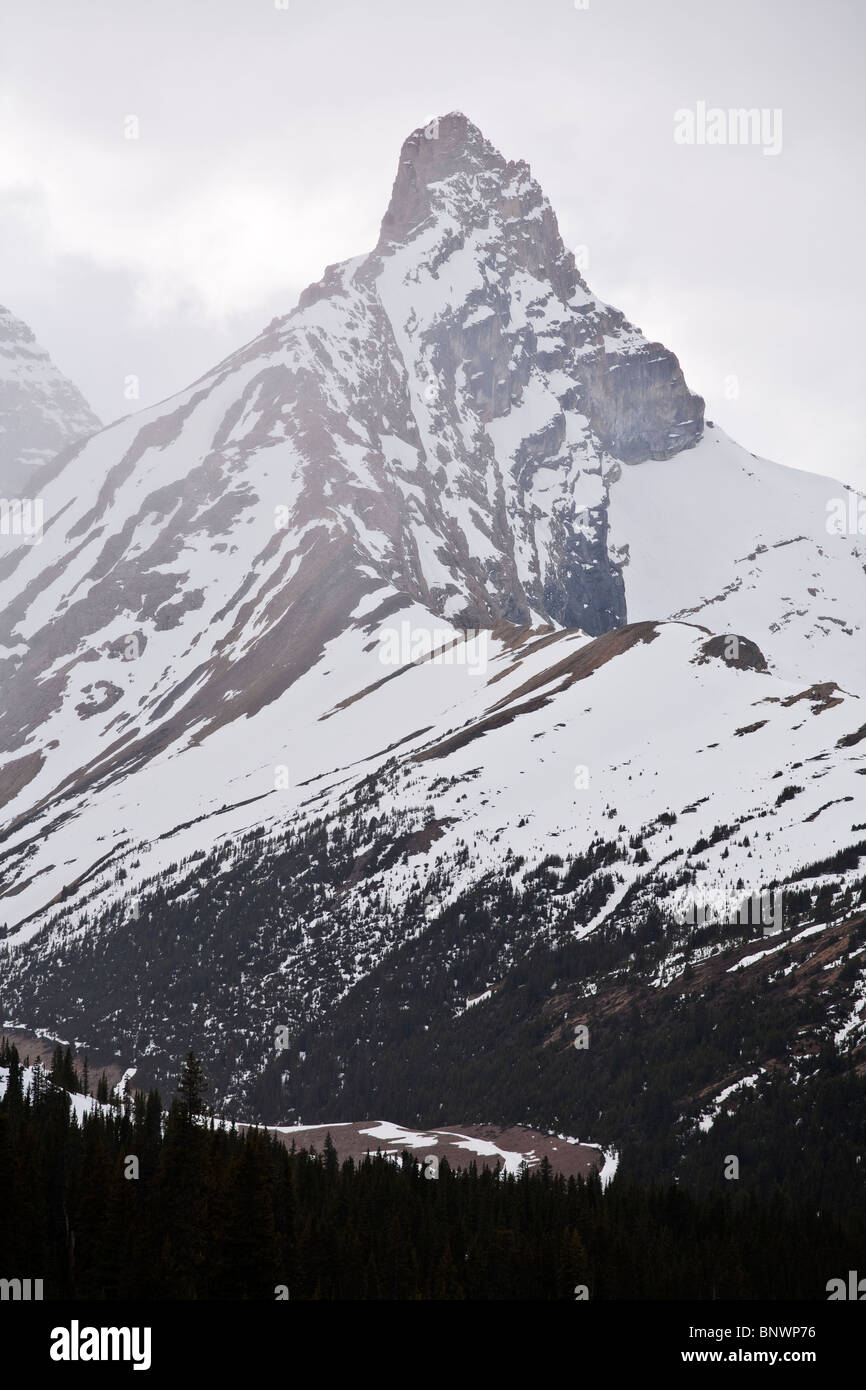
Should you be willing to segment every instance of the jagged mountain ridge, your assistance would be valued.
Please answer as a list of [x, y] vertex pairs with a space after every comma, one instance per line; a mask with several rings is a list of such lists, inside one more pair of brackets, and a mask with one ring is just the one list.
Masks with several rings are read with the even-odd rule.
[[[311, 947], [290, 1008], [319, 1006], [392, 947], [414, 876], [430, 869], [428, 804], [449, 803], [439, 856], [461, 863], [456, 892], [497, 862], [497, 833], [538, 862], [552, 834], [579, 852], [619, 800], [624, 842], [669, 807], [695, 802], [694, 839], [711, 835], [721, 811], [703, 794], [705, 749], [750, 748], [724, 783], [725, 815], [770, 817], [769, 845], [740, 865], [757, 886], [800, 863], [812, 838], [828, 851], [850, 841], [859, 754], [856, 738], [863, 665], [858, 643], [864, 578], [860, 540], [825, 533], [825, 501], [836, 485], [756, 460], [704, 422], [674, 357], [590, 294], [559, 237], [553, 213], [524, 164], [508, 164], [465, 118], [455, 113], [406, 140], [379, 243], [371, 254], [329, 269], [292, 312], [172, 401], [119, 422], [42, 471], [46, 535], [0, 564], [4, 834], [0, 910], [20, 949], [6, 973], [5, 998], [23, 1023], [54, 955], [99, 915], [145, 893], [158, 875], [195, 887], [173, 864], [237, 837], [324, 815], [335, 828], [366, 776], [380, 779], [370, 802], [389, 829], [410, 835], [407, 863], [388, 866], [388, 921], [364, 928], [330, 976]], [[434, 627], [493, 630], [489, 670], [381, 662], [381, 638], [394, 627], [414, 633]], [[574, 684], [556, 647], [615, 630], [625, 642]], [[795, 817], [775, 805], [777, 774], [809, 757], [818, 763]], [[770, 670], [765, 674], [700, 653], [711, 633], [736, 633]], [[458, 737], [447, 761], [469, 747], [474, 761], [438, 786], [430, 747]], [[528, 794], [518, 781], [538, 762], [536, 740], [551, 740], [556, 784], [546, 766]], [[576, 799], [570, 768], [591, 764], [590, 795]], [[634, 796], [627, 749], [654, 791]], [[527, 796], [545, 822], [518, 836]], [[654, 641], [633, 641], [625, 625], [636, 618], [651, 624]], [[519, 688], [529, 670], [538, 687], [501, 705], [506, 685]], [[468, 834], [483, 851], [464, 869], [460, 841]], [[712, 863], [708, 882], [736, 867]], [[701, 701], [700, 740], [689, 726]]]
[[29, 327], [0, 304], [0, 496], [7, 499], [30, 495], [36, 469], [76, 441], [92, 434], [100, 428], [100, 422], [78, 389], [56, 367]]

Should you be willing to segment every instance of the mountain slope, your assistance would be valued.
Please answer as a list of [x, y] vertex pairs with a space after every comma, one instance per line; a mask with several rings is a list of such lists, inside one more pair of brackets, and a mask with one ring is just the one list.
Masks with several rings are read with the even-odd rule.
[[[759, 651], [744, 640], [735, 664], [706, 632], [687, 624], [635, 624], [595, 639], [561, 631], [490, 638], [487, 672], [431, 659], [375, 679], [378, 653], [367, 652], [368, 679], [319, 716], [321, 693], [309, 675], [259, 724], [258, 765], [241, 775], [239, 731], [230, 725], [188, 754], [163, 755], [142, 775], [143, 789], [111, 784], [68, 806], [48, 839], [34, 827], [4, 854], [4, 867], [23, 883], [13, 902], [25, 920], [9, 940], [20, 945], [4, 965], [4, 1017], [83, 1037], [166, 1074], [188, 1043], [219, 1056], [220, 1087], [240, 1101], [274, 1052], [274, 1029], [284, 1026], [293, 1039], [363, 994], [364, 982], [398, 950], [417, 985], [412, 962], [464, 898], [525, 894], [542, 874], [548, 892], [527, 919], [501, 908], [491, 921], [483, 954], [456, 971], [466, 995], [482, 991], [533, 946], [578, 939], [603, 922], [637, 923], [660, 902], [675, 915], [684, 889], [698, 903], [747, 896], [790, 881], [806, 862], [864, 840], [855, 822], [864, 767], [863, 702], [830, 686], [805, 689], [766, 672]], [[352, 670], [352, 645], [365, 641], [359, 630], [328, 651], [334, 672]], [[291, 749], [293, 786], [276, 786], [269, 751]], [[65, 887], [45, 911], [46, 882]], [[682, 946], [669, 952], [676, 972], [685, 961]], [[562, 866], [541, 872], [554, 853]]]

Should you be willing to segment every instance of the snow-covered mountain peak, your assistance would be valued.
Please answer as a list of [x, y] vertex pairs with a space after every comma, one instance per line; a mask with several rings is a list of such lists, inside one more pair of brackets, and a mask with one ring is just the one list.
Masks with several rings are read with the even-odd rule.
[[[284, 805], [281, 769], [291, 768], [291, 786], [347, 783], [435, 729], [441, 749], [471, 717], [484, 731], [472, 757], [502, 728], [504, 765], [521, 765], [526, 788], [542, 737], [574, 764], [569, 732], [591, 705], [556, 661], [549, 677], [557, 700], [573, 688], [582, 701], [560, 718], [539, 687], [524, 692], [538, 728], [499, 704], [459, 711], [469, 661], [446, 689], [435, 662], [415, 669], [420, 634], [435, 628], [437, 647], [479, 628], [508, 647], [509, 631], [534, 629], [542, 643], [599, 641], [674, 619], [706, 640], [730, 634], [755, 647], [768, 668], [757, 683], [744, 672], [731, 707], [726, 672], [715, 699], [677, 626], [627, 661], [607, 662], [598, 736], [614, 764], [628, 738], [657, 742], [673, 707], [688, 722], [688, 700], [703, 701], [704, 745], [715, 749], [760, 723], [751, 706], [778, 680], [776, 703], [800, 716], [801, 693], [834, 682], [848, 694], [812, 726], [847, 739], [863, 722], [853, 703], [862, 693], [863, 556], [859, 536], [827, 535], [825, 500], [836, 484], [761, 461], [703, 422], [703, 402], [689, 391], [676, 358], [589, 292], [561, 240], [553, 213], [525, 164], [508, 164], [464, 117], [454, 114], [410, 136], [400, 161], [389, 232], [371, 252], [330, 268], [291, 311], [176, 397], [113, 424], [40, 474], [45, 534], [0, 561], [0, 799], [8, 825], [1, 853], [0, 922], [28, 927], [90, 883], [95, 862], [118, 874], [131, 840], [142, 878], [207, 842], [227, 804], [244, 803], [242, 830]], [[665, 766], [644, 769], [654, 805], [638, 807], [624, 773], [623, 824], [674, 802]], [[777, 742], [767, 738], [767, 781], [780, 772]], [[625, 712], [608, 728], [602, 716], [625, 694]], [[844, 767], [840, 806], [852, 794]], [[552, 798], [544, 778], [534, 799]]]
[[99, 429], [100, 423], [78, 390], [57, 368], [28, 325], [0, 304], [0, 496], [7, 497], [30, 493], [34, 470], [73, 442]]

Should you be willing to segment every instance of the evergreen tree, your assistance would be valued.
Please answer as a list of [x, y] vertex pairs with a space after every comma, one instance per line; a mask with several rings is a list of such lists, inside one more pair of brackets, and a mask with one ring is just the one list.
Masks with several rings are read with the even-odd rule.
[[204, 1093], [207, 1089], [207, 1083], [202, 1066], [194, 1051], [190, 1050], [182, 1070], [177, 1093], [187, 1119], [191, 1122], [193, 1118], [204, 1112]]

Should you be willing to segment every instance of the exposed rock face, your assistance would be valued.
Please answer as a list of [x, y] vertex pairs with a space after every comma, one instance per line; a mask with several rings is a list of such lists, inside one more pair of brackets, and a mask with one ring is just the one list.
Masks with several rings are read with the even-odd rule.
[[[513, 546], [507, 531], [518, 531], [518, 550], [535, 552], [528, 567], [496, 573], [500, 615], [524, 622], [529, 610], [595, 634], [626, 621], [626, 606], [618, 559], [608, 549], [606, 506], [609, 458], [631, 463], [670, 455], [694, 443], [702, 432], [703, 402], [688, 391], [674, 354], [646, 342], [621, 315], [593, 297], [561, 239], [555, 215], [524, 162], [507, 163], [461, 113], [452, 113], [409, 137], [403, 147], [391, 201], [383, 223], [377, 255], [364, 273], [376, 283], [389, 282], [389, 260], [401, 262], [406, 243], [415, 250], [436, 285], [464, 281], [468, 292], [461, 306], [432, 289], [436, 310], [423, 321], [418, 310], [406, 324], [416, 347], [415, 370], [436, 394], [482, 422], [496, 458], [480, 447], [477, 457], [460, 458], [460, 441], [449, 437], [444, 449], [470, 475], [480, 462], [488, 479], [492, 471], [503, 506], [487, 522], [506, 554]], [[548, 553], [539, 553], [536, 509], [543, 511]], [[477, 606], [466, 620], [486, 621]], [[447, 435], [446, 422], [430, 422]]]
[[0, 306], [0, 496], [7, 498], [30, 495], [31, 482], [35, 469], [75, 441], [100, 429], [100, 423], [76, 387], [60, 373], [25, 323]]
[[[574, 393], [562, 406], [582, 411], [608, 452], [627, 463], [667, 457], [696, 442], [703, 430], [703, 401], [687, 389], [676, 356], [660, 345], [647, 343], [622, 314], [593, 297], [561, 239], [555, 214], [524, 161], [506, 162], [464, 115], [455, 111], [411, 135], [404, 144], [389, 208], [383, 221], [378, 251], [384, 258], [401, 244], [413, 241], [444, 216], [458, 214], [459, 228], [449, 227], [429, 265], [436, 276], [473, 233], [482, 234], [487, 249], [482, 261], [485, 283], [467, 302], [468, 309], [491, 308], [482, 332], [450, 337], [443, 346], [443, 366], [457, 362], [459, 350], [477, 348], [475, 365], [488, 369], [469, 375], [478, 382], [474, 401], [495, 416], [507, 413], [515, 392], [495, 389], [499, 386], [526, 387], [534, 357], [547, 372], [574, 369]], [[512, 352], [500, 352], [498, 366], [510, 372], [505, 381], [489, 371], [491, 345], [507, 341]], [[529, 301], [517, 278], [522, 271], [549, 291]], [[515, 314], [514, 299], [526, 310]]]
[[[517, 553], [514, 566], [500, 562], [482, 577], [489, 603], [469, 605], [464, 620], [482, 623], [502, 617], [525, 622], [530, 610], [595, 634], [626, 621], [626, 610], [619, 558], [608, 551], [606, 507], [608, 473], [616, 460], [631, 464], [670, 456], [696, 443], [703, 429], [703, 401], [688, 391], [675, 356], [658, 344], [648, 344], [620, 313], [593, 297], [560, 237], [555, 214], [523, 161], [507, 163], [462, 113], [450, 113], [406, 140], [376, 253], [353, 276], [376, 290], [398, 332], [405, 362], [435, 409], [426, 423], [435, 441], [447, 495], [480, 473], [483, 484], [472, 497], [501, 556]], [[468, 450], [464, 430], [450, 428], [449, 415], [482, 424]], [[543, 511], [546, 546], [540, 548], [535, 516]], [[413, 286], [418, 290], [401, 325], [401, 308]]]

